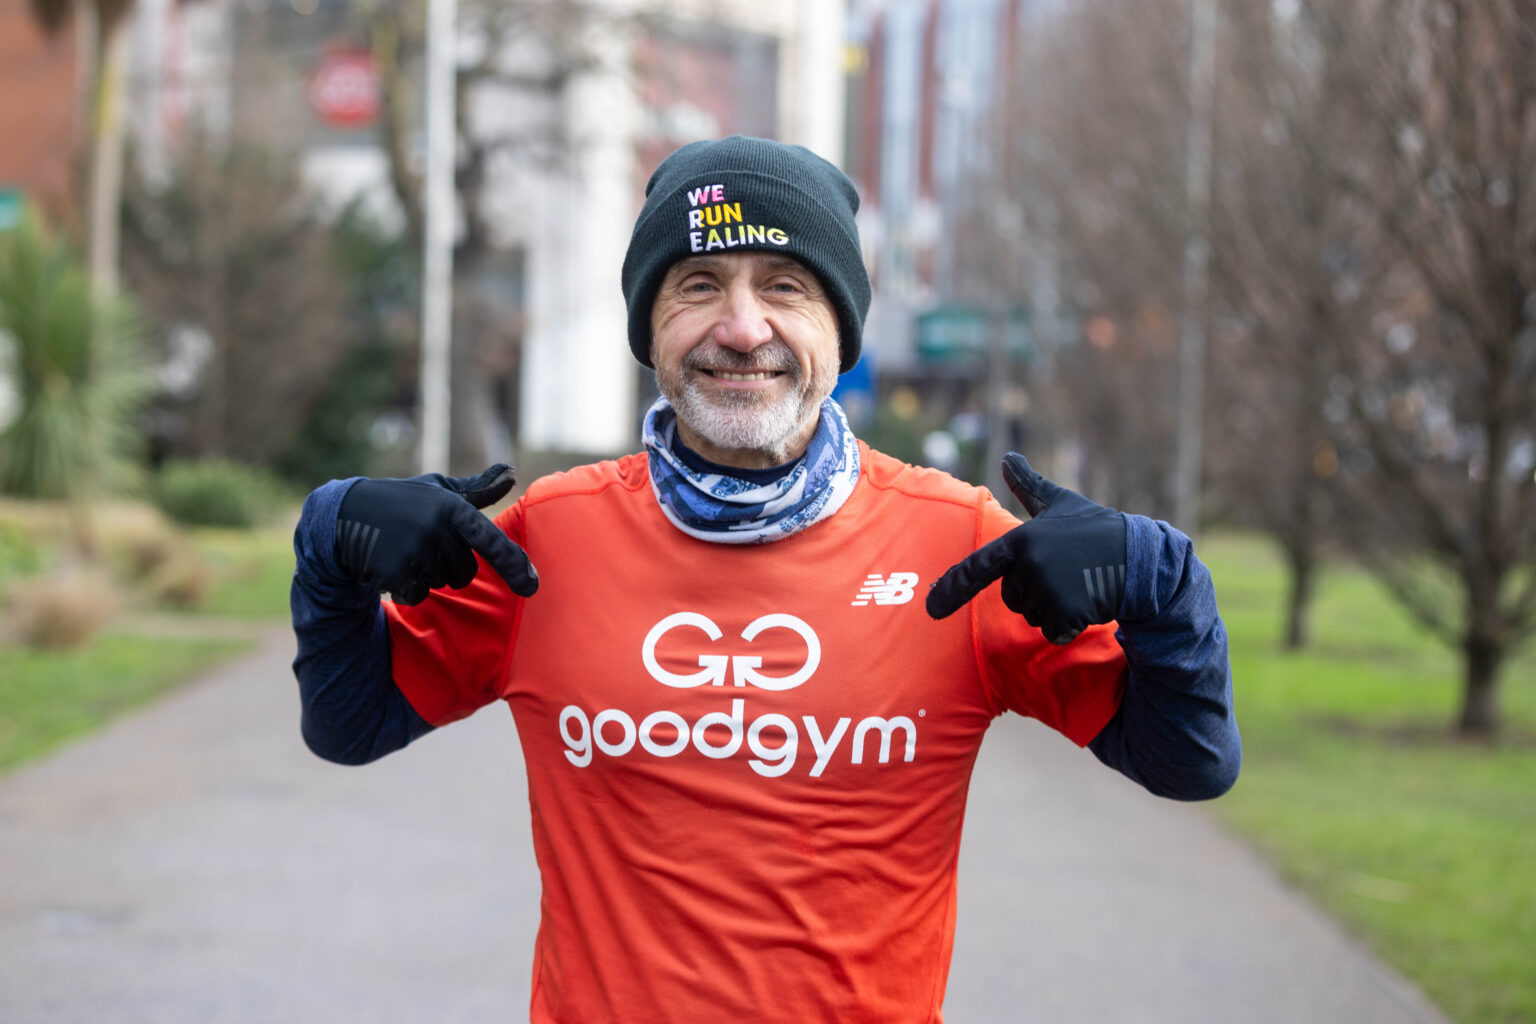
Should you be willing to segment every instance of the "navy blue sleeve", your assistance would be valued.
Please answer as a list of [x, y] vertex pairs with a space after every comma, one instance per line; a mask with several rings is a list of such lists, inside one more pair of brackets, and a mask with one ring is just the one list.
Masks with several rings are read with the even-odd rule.
[[302, 734], [309, 749], [326, 760], [349, 765], [364, 764], [399, 749], [432, 729], [414, 710], [392, 680], [387, 622], [378, 591], [345, 576], [336, 565], [334, 551], [337, 511], [347, 490], [357, 478], [323, 484], [306, 498], [294, 538], [296, 565], [289, 597], [298, 650], [293, 665], [299, 686], [302, 710]]
[[1241, 741], [1233, 708], [1231, 673], [1226, 633], [1218, 613], [1210, 573], [1195, 555], [1189, 538], [1166, 523], [1127, 514], [1127, 583], [1116, 636], [1127, 657], [1128, 681], [1120, 709], [1088, 747], [1101, 760], [1157, 795], [1182, 800], [1210, 799], [1227, 792], [1235, 782], [1241, 765]]

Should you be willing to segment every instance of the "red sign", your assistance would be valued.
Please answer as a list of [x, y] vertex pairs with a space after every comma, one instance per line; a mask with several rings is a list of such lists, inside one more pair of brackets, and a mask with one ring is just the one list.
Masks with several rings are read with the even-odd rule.
[[379, 84], [372, 55], [365, 51], [332, 51], [323, 57], [310, 82], [309, 94], [312, 107], [325, 123], [332, 127], [344, 129], [362, 128], [373, 124], [379, 110]]

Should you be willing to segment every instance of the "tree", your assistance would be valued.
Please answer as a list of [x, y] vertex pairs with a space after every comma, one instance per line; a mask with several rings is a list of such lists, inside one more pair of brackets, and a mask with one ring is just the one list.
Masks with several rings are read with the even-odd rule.
[[124, 135], [123, 114], [127, 17], [132, 0], [30, 0], [34, 15], [46, 32], [57, 33], [73, 19], [77, 31], [85, 37], [86, 64], [80, 71], [90, 133], [86, 153], [89, 172], [84, 205], [87, 213], [89, 257], [88, 264], [94, 288], [106, 295], [116, 291]]
[[[626, 17], [574, 0], [520, 0], [514, 3], [472, 0], [460, 6], [460, 58], [455, 79], [457, 153], [455, 183], [462, 228], [454, 249], [454, 306], [451, 463], [465, 469], [482, 466], [492, 456], [480, 439], [500, 421], [496, 406], [515, 402], [522, 325], [490, 282], [520, 271], [521, 253], [510, 252], [500, 239], [506, 235], [504, 193], [498, 193], [495, 169], [515, 166], [572, 172], [582, 145], [561, 114], [560, 100], [574, 80], [600, 66], [598, 32], [620, 28]], [[366, 28], [380, 74], [382, 105], [379, 140], [387, 157], [391, 189], [403, 215], [410, 246], [420, 252], [423, 232], [422, 184], [411, 146], [421, 111], [412, 73], [424, 50], [424, 11], [416, 6], [382, 4], [369, 9]]]
[[1075, 338], [1049, 338], [1050, 325], [1041, 326], [1041, 349], [1067, 342], [1055, 361], [1043, 357], [1034, 368], [1032, 429], [1080, 442], [1082, 486], [1100, 501], [1166, 516], [1172, 502], [1180, 248], [1184, 231], [1184, 131], [1188, 99], [1184, 4], [1168, 0], [1104, 0], [1062, 9], [1021, 39], [994, 128], [993, 157], [979, 171], [947, 258], [960, 284], [1045, 313], [1050, 305], [1083, 328]]
[[273, 468], [287, 455], [343, 360], [362, 340], [349, 283], [340, 271], [332, 228], [307, 201], [295, 158], [231, 141], [212, 145], [193, 140], [164, 186], [132, 182], [125, 223], [125, 272], [128, 280], [173, 350], [165, 360], [184, 372], [180, 393], [165, 396], [159, 442], [169, 454], [227, 457]]
[[1217, 171], [1214, 183], [1213, 296], [1220, 326], [1212, 357], [1219, 378], [1215, 393], [1226, 443], [1209, 446], [1212, 468], [1231, 511], [1261, 526], [1280, 546], [1290, 579], [1284, 626], [1285, 646], [1296, 650], [1307, 643], [1307, 610], [1325, 550], [1336, 540], [1338, 449], [1328, 417], [1330, 386], [1342, 369], [1330, 339], [1351, 335], [1361, 327], [1365, 270], [1353, 253], [1375, 247], [1368, 225], [1344, 194], [1319, 179], [1319, 168], [1350, 147], [1352, 127], [1328, 115], [1340, 87], [1339, 56], [1314, 44], [1265, 5], [1227, 5], [1218, 109]]
[[375, 435], [387, 410], [409, 405], [415, 394], [415, 366], [407, 360], [417, 334], [418, 253], [409, 249], [398, 233], [379, 224], [358, 201], [348, 205], [334, 221], [332, 233], [339, 268], [348, 294], [349, 319], [357, 344], [345, 350], [277, 468], [284, 477], [310, 488], [330, 479], [356, 475], [390, 475], [405, 472], [408, 466], [381, 457], [389, 446], [376, 443]]
[[1337, 69], [1324, 110], [1340, 146], [1319, 166], [1317, 186], [1342, 193], [1365, 227], [1345, 250], [1366, 315], [1333, 340], [1348, 387], [1339, 389], [1349, 416], [1340, 433], [1362, 453], [1367, 468], [1344, 477], [1353, 499], [1354, 546], [1423, 627], [1461, 649], [1465, 688], [1457, 727], [1465, 734], [1488, 735], [1499, 730], [1498, 679], [1504, 659], [1536, 630], [1536, 207], [1536, 4], [1531, 0], [1355, 0], [1300, 5], [1296, 32]]
[[148, 383], [136, 362], [139, 336], [137, 319], [123, 300], [94, 294], [87, 275], [65, 245], [48, 237], [43, 227], [29, 215], [12, 231], [0, 234], [0, 357], [16, 394], [15, 416], [0, 431], [0, 491], [30, 498], [66, 500], [72, 514], [74, 541], [81, 554], [94, 553], [89, 507], [103, 496], [122, 492], [136, 481], [140, 439], [134, 416]]

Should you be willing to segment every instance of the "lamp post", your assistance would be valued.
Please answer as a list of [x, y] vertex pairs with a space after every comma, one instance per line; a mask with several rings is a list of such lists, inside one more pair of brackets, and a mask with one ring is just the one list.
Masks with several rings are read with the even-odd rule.
[[426, 152], [424, 176], [424, 259], [420, 378], [420, 464], [422, 472], [449, 472], [450, 356], [452, 318], [452, 270], [455, 227], [455, 167], [456, 163], [454, 34], [457, 0], [427, 0], [426, 123]]

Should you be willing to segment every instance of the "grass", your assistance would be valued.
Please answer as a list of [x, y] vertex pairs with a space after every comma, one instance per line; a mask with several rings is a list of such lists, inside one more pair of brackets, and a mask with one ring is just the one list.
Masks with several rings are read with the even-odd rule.
[[1201, 543], [1202, 558], [1211, 566], [1231, 641], [1239, 720], [1245, 740], [1245, 769], [1235, 790], [1214, 806], [1234, 828], [1251, 839], [1293, 881], [1462, 1024], [1536, 1021], [1536, 756], [1536, 659], [1528, 650], [1506, 666], [1501, 683], [1506, 732], [1498, 743], [1458, 741], [1450, 732], [1459, 701], [1460, 664], [1455, 654], [1426, 638], [1364, 574], [1336, 568], [1326, 573], [1312, 612], [1314, 643], [1302, 654], [1280, 651], [1282, 570], [1259, 540], [1215, 536]]
[[291, 541], [293, 529], [289, 526], [255, 530], [203, 528], [193, 532], [194, 545], [213, 568], [216, 582], [207, 597], [196, 609], [196, 614], [247, 619], [282, 619], [289, 615], [288, 598], [294, 563]]
[[[256, 530], [200, 529], [186, 533], [186, 541], [208, 567], [212, 585], [194, 610], [136, 608], [74, 650], [42, 650], [17, 647], [0, 648], [5, 670], [0, 676], [0, 772], [8, 771], [155, 699], [252, 646], [252, 626], [286, 620], [288, 587], [292, 571], [291, 527]], [[18, 517], [0, 517], [0, 586], [45, 568], [50, 556], [48, 538]], [[130, 591], [127, 603], [138, 604]]]
[[247, 640], [213, 637], [171, 638], [106, 631], [75, 651], [5, 650], [7, 669], [0, 690], [0, 773], [53, 750], [69, 740], [92, 731], [131, 710], [145, 704], [212, 665], [250, 647]]

